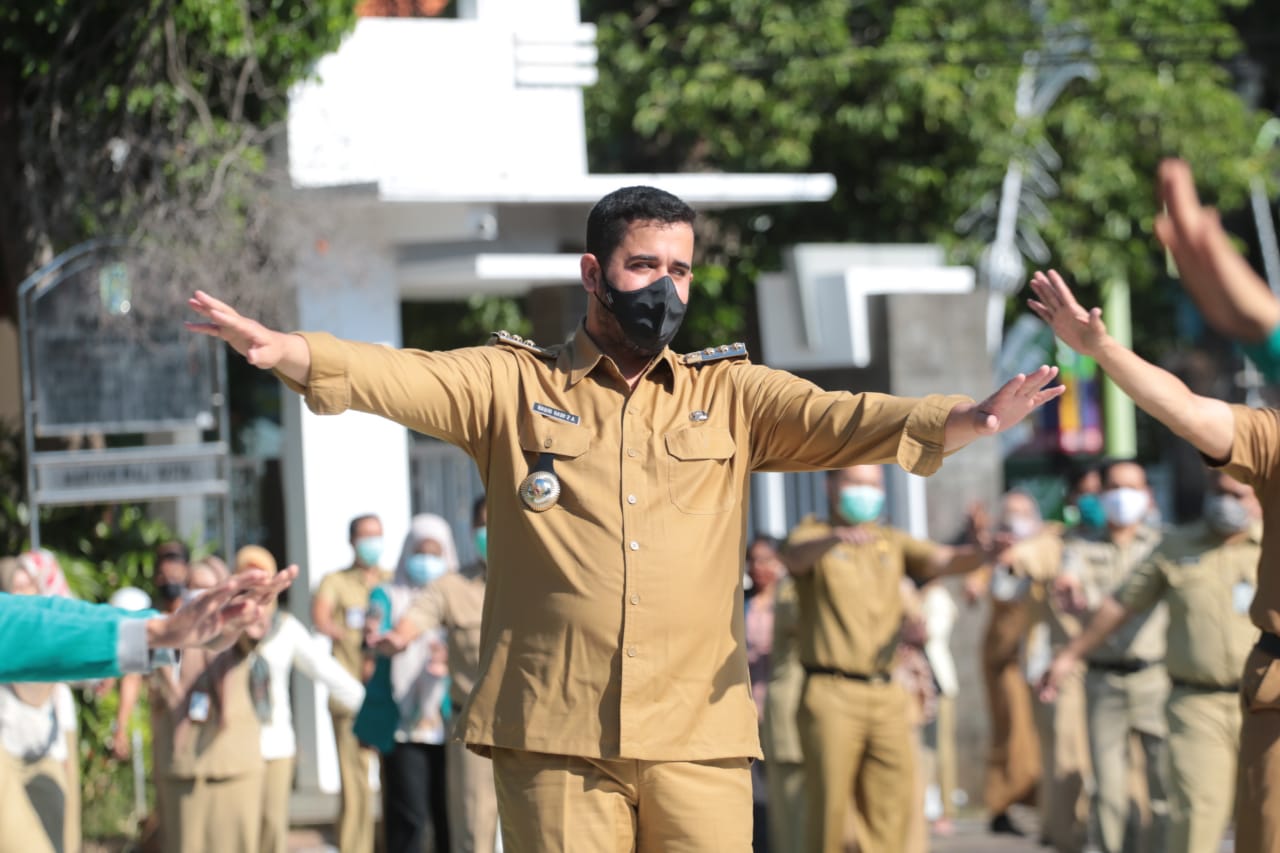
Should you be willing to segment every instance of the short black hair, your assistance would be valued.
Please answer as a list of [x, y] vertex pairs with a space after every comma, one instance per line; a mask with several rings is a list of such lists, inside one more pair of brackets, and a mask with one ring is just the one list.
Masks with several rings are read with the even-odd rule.
[[356, 537], [356, 533], [359, 526], [363, 521], [371, 519], [376, 520], [380, 520], [376, 513], [366, 513], [357, 516], [352, 519], [349, 525], [349, 541], [354, 542]]
[[1099, 474], [1104, 488], [1110, 474], [1114, 468], [1120, 465], [1131, 464], [1136, 466], [1143, 470], [1145, 476], [1145, 468], [1137, 459], [1131, 458], [1121, 458], [1109, 458], [1103, 461], [1099, 468]]
[[762, 543], [771, 547], [776, 554], [780, 554], [785, 544], [781, 538], [768, 534], [761, 533], [754, 536], [750, 541], [746, 550], [746, 557], [749, 559], [751, 548], [758, 544]]
[[188, 564], [190, 560], [189, 550], [183, 541], [171, 540], [160, 544], [156, 549], [156, 565], [169, 561], [177, 561]]
[[586, 240], [586, 252], [595, 256], [602, 267], [606, 267], [630, 225], [635, 222], [655, 222], [667, 224], [685, 223], [692, 226], [697, 214], [690, 205], [671, 193], [650, 186], [630, 186], [618, 189], [601, 198], [593, 207], [587, 219]]
[[486, 508], [486, 496], [482, 495], [473, 502], [471, 518], [473, 526], [477, 526], [482, 514]]

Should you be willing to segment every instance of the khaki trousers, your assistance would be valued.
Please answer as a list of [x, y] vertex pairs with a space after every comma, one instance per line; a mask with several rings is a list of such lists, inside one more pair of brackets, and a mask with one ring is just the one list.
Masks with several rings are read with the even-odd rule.
[[360, 744], [353, 731], [354, 715], [334, 712], [330, 706], [340, 775], [341, 791], [339, 811], [336, 828], [341, 853], [374, 853], [375, 827], [372, 793], [369, 782], [370, 765], [369, 751]]
[[22, 767], [9, 754], [0, 750], [0, 853], [53, 853], [54, 849], [49, 836], [32, 806], [25, 789]]
[[1280, 853], [1280, 662], [1256, 648], [1246, 661], [1240, 697], [1243, 713], [1239, 752], [1236, 811], [1236, 850], [1242, 853]]
[[461, 741], [451, 741], [447, 746], [445, 765], [448, 782], [447, 796], [448, 802], [450, 842], [453, 853], [494, 853], [498, 819], [497, 802], [492, 759], [471, 752]]
[[983, 795], [986, 812], [993, 816], [1005, 813], [1011, 805], [1034, 803], [1038, 783], [1042, 772], [1039, 742], [1033, 714], [1031, 693], [1020, 665], [1015, 659], [985, 665], [984, 671], [991, 728]]
[[1165, 710], [1169, 694], [1168, 678], [1163, 666], [1152, 666], [1130, 675], [1097, 670], [1088, 671], [1085, 678], [1091, 761], [1096, 781], [1094, 818], [1097, 826], [1096, 838], [1105, 853], [1122, 853], [1130, 811], [1130, 775], [1129, 740], [1131, 732], [1138, 734], [1146, 772], [1147, 794], [1152, 820], [1143, 848], [1150, 851], [1166, 850], [1168, 809], [1165, 791], [1167, 770], [1165, 753], [1167, 729]]
[[804, 765], [800, 763], [765, 760], [764, 765], [768, 794], [768, 817], [770, 848], [773, 853], [786, 853], [803, 851], [806, 810], [804, 793], [805, 783]]
[[691, 762], [588, 758], [492, 748], [492, 756], [504, 851], [513, 853], [743, 853], [750, 851], [752, 842], [752, 796], [749, 758], [736, 758]]
[[289, 814], [289, 803], [293, 779], [294, 757], [266, 760], [263, 781], [262, 813], [260, 853], [288, 853]]
[[797, 718], [804, 755], [807, 810], [805, 850], [842, 853], [847, 815], [851, 794], [861, 819], [859, 839], [861, 853], [886, 853], [900, 850], [908, 834], [917, 796], [915, 749], [906, 692], [896, 683], [871, 684], [837, 676], [811, 675], [806, 681]]
[[1170, 819], [1168, 850], [1172, 853], [1216, 853], [1231, 819], [1234, 799], [1241, 717], [1237, 693], [1196, 691], [1174, 686], [1167, 707], [1169, 730], [1168, 742]]
[[163, 836], [166, 853], [224, 853], [228, 851], [251, 853], [258, 852], [262, 829], [263, 772], [257, 771], [226, 779], [170, 779], [163, 783], [168, 786], [166, 801], [168, 812], [162, 816], [164, 828]]
[[1083, 674], [1077, 671], [1061, 683], [1054, 703], [1032, 702], [1039, 738], [1042, 768], [1042, 783], [1039, 801], [1041, 834], [1058, 853], [1080, 853], [1085, 844], [1090, 810], [1089, 791], [1093, 785], [1086, 718]]

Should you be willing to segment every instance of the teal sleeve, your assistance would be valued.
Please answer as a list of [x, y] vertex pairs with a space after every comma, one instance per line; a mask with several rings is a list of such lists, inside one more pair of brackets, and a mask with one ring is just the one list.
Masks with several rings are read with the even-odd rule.
[[43, 682], [89, 680], [121, 675], [117, 646], [120, 624], [126, 619], [139, 616], [107, 606], [58, 597], [34, 596], [17, 596], [0, 593], [0, 682]]
[[1242, 344], [1241, 347], [1246, 356], [1250, 359], [1267, 380], [1274, 382], [1280, 381], [1280, 325], [1270, 333], [1266, 340], [1256, 343]]

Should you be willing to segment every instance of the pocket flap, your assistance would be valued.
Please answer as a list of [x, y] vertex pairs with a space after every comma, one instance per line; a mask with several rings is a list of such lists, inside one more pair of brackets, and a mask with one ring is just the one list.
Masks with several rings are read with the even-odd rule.
[[557, 457], [574, 458], [580, 456], [589, 449], [591, 441], [591, 433], [581, 425], [564, 424], [540, 417], [535, 417], [523, 423], [520, 429], [520, 445], [522, 450], [533, 454], [549, 453]]
[[665, 434], [666, 447], [671, 456], [681, 460], [726, 459], [732, 458], [736, 449], [736, 444], [732, 435], [727, 429], [707, 427], [692, 427]]

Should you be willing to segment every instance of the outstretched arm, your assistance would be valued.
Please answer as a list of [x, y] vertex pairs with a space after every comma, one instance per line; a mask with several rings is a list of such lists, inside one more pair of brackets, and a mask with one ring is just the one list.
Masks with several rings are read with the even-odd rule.
[[1158, 174], [1161, 194], [1167, 211], [1155, 221], [1155, 234], [1174, 257], [1185, 290], [1195, 303], [1210, 326], [1223, 335], [1244, 343], [1256, 343], [1266, 340], [1280, 325], [1280, 304], [1268, 286], [1231, 244], [1216, 210], [1201, 206], [1190, 167], [1183, 160], [1169, 159], [1161, 163]]
[[1230, 456], [1234, 433], [1234, 415], [1226, 402], [1194, 394], [1180, 379], [1167, 371], [1146, 361], [1113, 339], [1108, 333], [1098, 308], [1087, 311], [1080, 305], [1060, 275], [1052, 270], [1047, 274], [1037, 272], [1030, 283], [1037, 299], [1028, 300], [1030, 308], [1050, 326], [1061, 340], [1077, 352], [1092, 357], [1116, 384], [1141, 408], [1213, 460], [1226, 460]]
[[949, 413], [945, 426], [945, 448], [948, 452], [960, 449], [978, 438], [1007, 430], [1018, 423], [1038, 407], [1062, 394], [1066, 386], [1044, 387], [1056, 378], [1059, 369], [1043, 365], [1030, 375], [1019, 374], [982, 402], [957, 404]]
[[226, 341], [253, 366], [268, 370], [274, 369], [301, 385], [307, 385], [310, 371], [310, 351], [305, 339], [300, 336], [271, 330], [256, 321], [241, 315], [230, 306], [202, 291], [197, 291], [188, 301], [189, 307], [205, 318], [208, 322], [186, 322], [186, 327], [190, 330]]

